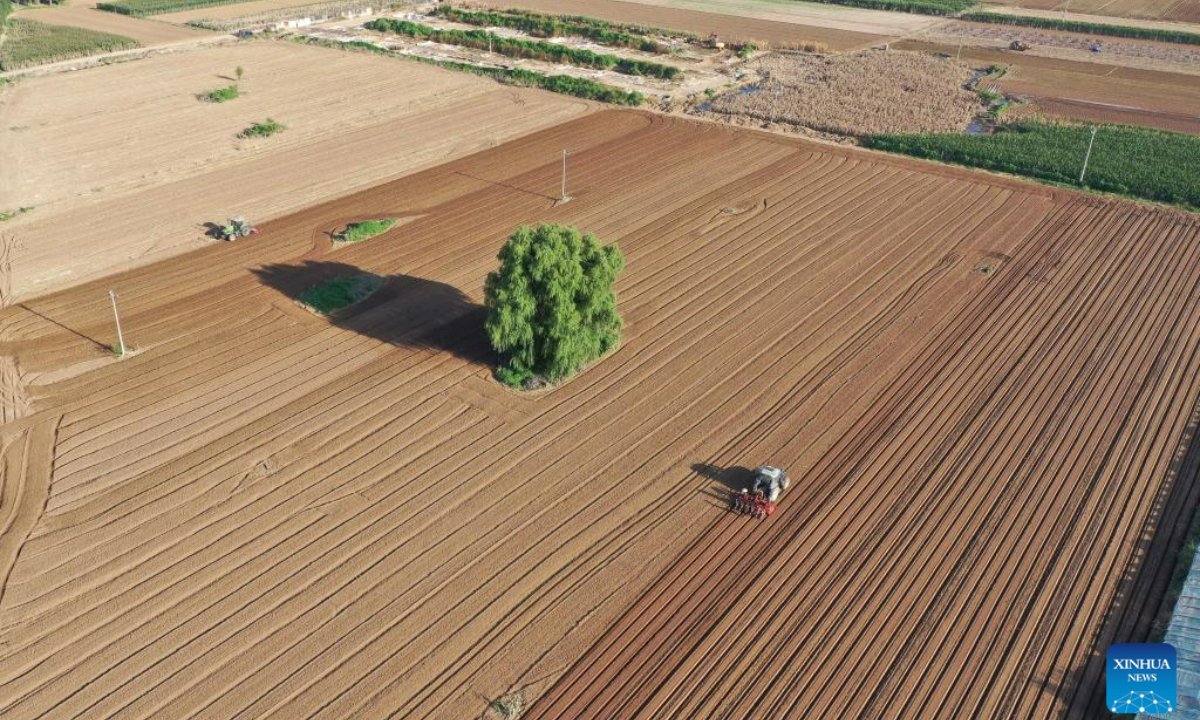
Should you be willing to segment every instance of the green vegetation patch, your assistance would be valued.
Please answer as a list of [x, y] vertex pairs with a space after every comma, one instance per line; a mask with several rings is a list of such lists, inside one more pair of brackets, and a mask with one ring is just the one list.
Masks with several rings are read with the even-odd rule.
[[223, 103], [238, 98], [240, 93], [237, 83], [203, 93], [199, 97], [203, 100], [215, 103]]
[[176, 12], [193, 9], [241, 3], [250, 0], [120, 0], [116, 2], [102, 2], [97, 5], [98, 9], [116, 13], [140, 17], [144, 16]]
[[22, 18], [12, 18], [7, 23], [7, 36], [0, 50], [0, 72], [102, 53], [139, 47], [139, 43], [127, 37], [76, 27], [52, 25]]
[[532, 36], [545, 38], [568, 36], [584, 37], [604, 45], [637, 49], [661, 54], [669, 52], [669, 48], [646, 36], [655, 35], [692, 39], [691, 35], [660, 29], [634, 25], [618, 24], [581, 16], [555, 16], [517, 10], [502, 11], [470, 11], [439, 4], [435, 13], [452, 21], [486, 27], [505, 27], [518, 30]]
[[1091, 134], [1091, 126], [1027, 120], [999, 125], [994, 135], [930, 134], [877, 135], [867, 139], [864, 144], [871, 148], [1035, 178], [1046, 181], [1178, 205], [1190, 209], [1200, 207], [1200, 136], [1119, 125], [1099, 125], [1083, 184], [1079, 179]]
[[654, 77], [664, 79], [674, 79], [680, 72], [679, 68], [658, 63], [634, 60], [538, 40], [528, 40], [502, 36], [482, 30], [444, 30], [405, 20], [386, 18], [380, 18], [364, 24], [366, 28], [372, 30], [495, 52], [508, 56], [555, 62], [564, 62], [583, 67], [613, 70], [623, 74]]
[[920, 14], [944, 16], [956, 15], [976, 5], [973, 0], [810, 0], [816, 2], [821, 2], [846, 6]]
[[1151, 40], [1174, 43], [1200, 45], [1200, 33], [1196, 33], [1177, 30], [1147, 28], [1104, 24], [1070, 20], [1012, 15], [988, 12], [970, 12], [959, 16], [962, 20], [978, 22], [1018, 26], [1135, 39]]
[[319, 314], [328, 315], [362, 301], [378, 290], [382, 285], [382, 279], [371, 275], [361, 275], [352, 277], [333, 279], [309, 289], [298, 298], [299, 302]]
[[18, 209], [9, 211], [0, 211], [0, 222], [5, 222], [32, 211], [34, 207], [19, 207]]
[[383, 218], [385, 219], [372, 220], [348, 224], [343, 231], [334, 234], [334, 240], [350, 243], [363, 241], [383, 233], [395, 226], [397, 221], [392, 218]]
[[283, 131], [287, 127], [269, 117], [264, 121], [255, 123], [238, 134], [239, 138], [246, 139], [262, 137], [268, 137]]

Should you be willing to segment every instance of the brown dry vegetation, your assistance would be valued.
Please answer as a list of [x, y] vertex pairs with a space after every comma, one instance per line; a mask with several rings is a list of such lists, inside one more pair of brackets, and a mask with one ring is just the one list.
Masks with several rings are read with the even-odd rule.
[[860, 54], [824, 57], [808, 55], [773, 53], [752, 64], [765, 79], [750, 91], [735, 91], [719, 97], [711, 105], [712, 111], [726, 115], [801, 126], [822, 131], [844, 134], [959, 132], [965, 129], [980, 107], [977, 95], [963, 87], [971, 73], [966, 65], [921, 54], [889, 51], [867, 51]]
[[[1102, 651], [1112, 641], [1140, 641], [1165, 585], [1166, 536], [1195, 506], [1197, 458], [1184, 452], [1200, 390], [1200, 227], [1183, 216], [955, 170], [644, 113], [614, 110], [578, 119], [484, 152], [262, 225], [263, 232], [0, 311], [1, 344], [27, 407], [3, 427], [3, 508], [16, 508], [0, 542], [0, 578], [12, 566], [0, 603], [0, 714], [7, 720], [480, 718], [489, 700], [524, 691], [530, 718], [795, 718], [836, 689], [844, 717], [1084, 718], [1103, 694]], [[627, 326], [620, 349], [569, 383], [534, 397], [517, 397], [492, 381], [479, 301], [500, 244], [516, 225], [543, 220], [575, 224], [621, 246], [629, 264], [617, 287]], [[761, 461], [787, 466], [796, 481], [777, 514], [764, 524], [729, 516], [726, 491]], [[348, 316], [330, 321], [302, 311], [293, 298], [322, 279], [352, 271], [389, 277], [387, 285]], [[409, 219], [368, 243], [332, 250], [327, 233], [360, 218]], [[119, 362], [97, 346], [113, 336], [105, 287], [122, 293], [126, 338], [143, 351]], [[571, 203], [557, 204], [561, 149], [571, 149]]]

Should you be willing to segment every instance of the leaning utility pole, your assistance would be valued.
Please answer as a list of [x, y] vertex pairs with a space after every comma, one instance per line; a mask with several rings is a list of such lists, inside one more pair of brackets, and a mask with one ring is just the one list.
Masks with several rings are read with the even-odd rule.
[[1086, 172], [1092, 151], [1097, 130], [1097, 126], [1092, 126], [1091, 135], [1089, 142], [1082, 169], [1080, 174], [1079, 181], [1081, 186], [1083, 183]]
[[566, 202], [570, 200], [570, 197], [567, 193], [566, 182], [567, 184], [567, 159], [568, 153], [564, 148], [562, 158], [562, 169], [561, 192], [559, 202]]
[[126, 351], [126, 347], [124, 342], [117, 306], [117, 297], [114, 291], [110, 289], [109, 293], [113, 308], [118, 340], [118, 355], [123, 357]]

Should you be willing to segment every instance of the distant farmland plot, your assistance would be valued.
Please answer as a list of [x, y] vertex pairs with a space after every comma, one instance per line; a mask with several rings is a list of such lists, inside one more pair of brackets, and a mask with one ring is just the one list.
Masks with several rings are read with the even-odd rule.
[[[1077, 186], [1091, 135], [1090, 126], [1029, 121], [1004, 125], [993, 135], [934, 134], [926, 135], [881, 135], [867, 141], [870, 147], [931, 159], [1027, 176]], [[1191, 135], [1117, 125], [1100, 126], [1082, 185], [1086, 188], [1197, 208], [1200, 204], [1200, 138]]]
[[6, 71], [34, 65], [138, 47], [139, 43], [127, 37], [75, 27], [48, 24], [17, 17], [8, 23], [8, 35], [0, 49], [0, 70]]
[[97, 5], [97, 9], [133, 16], [146, 16], [246, 2], [248, 0], [121, 0], [117, 2], [104, 2]]

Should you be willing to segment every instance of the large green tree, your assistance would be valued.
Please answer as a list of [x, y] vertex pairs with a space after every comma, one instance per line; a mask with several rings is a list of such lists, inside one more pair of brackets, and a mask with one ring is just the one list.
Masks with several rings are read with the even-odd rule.
[[534, 375], [553, 382], [565, 378], [618, 345], [622, 326], [613, 285], [625, 262], [616, 245], [603, 246], [592, 234], [582, 235], [576, 228], [545, 223], [536, 227], [522, 227], [508, 239], [498, 256], [500, 267], [486, 278], [485, 301], [489, 313], [485, 326], [493, 346], [505, 359], [497, 375], [508, 384], [518, 386]]

